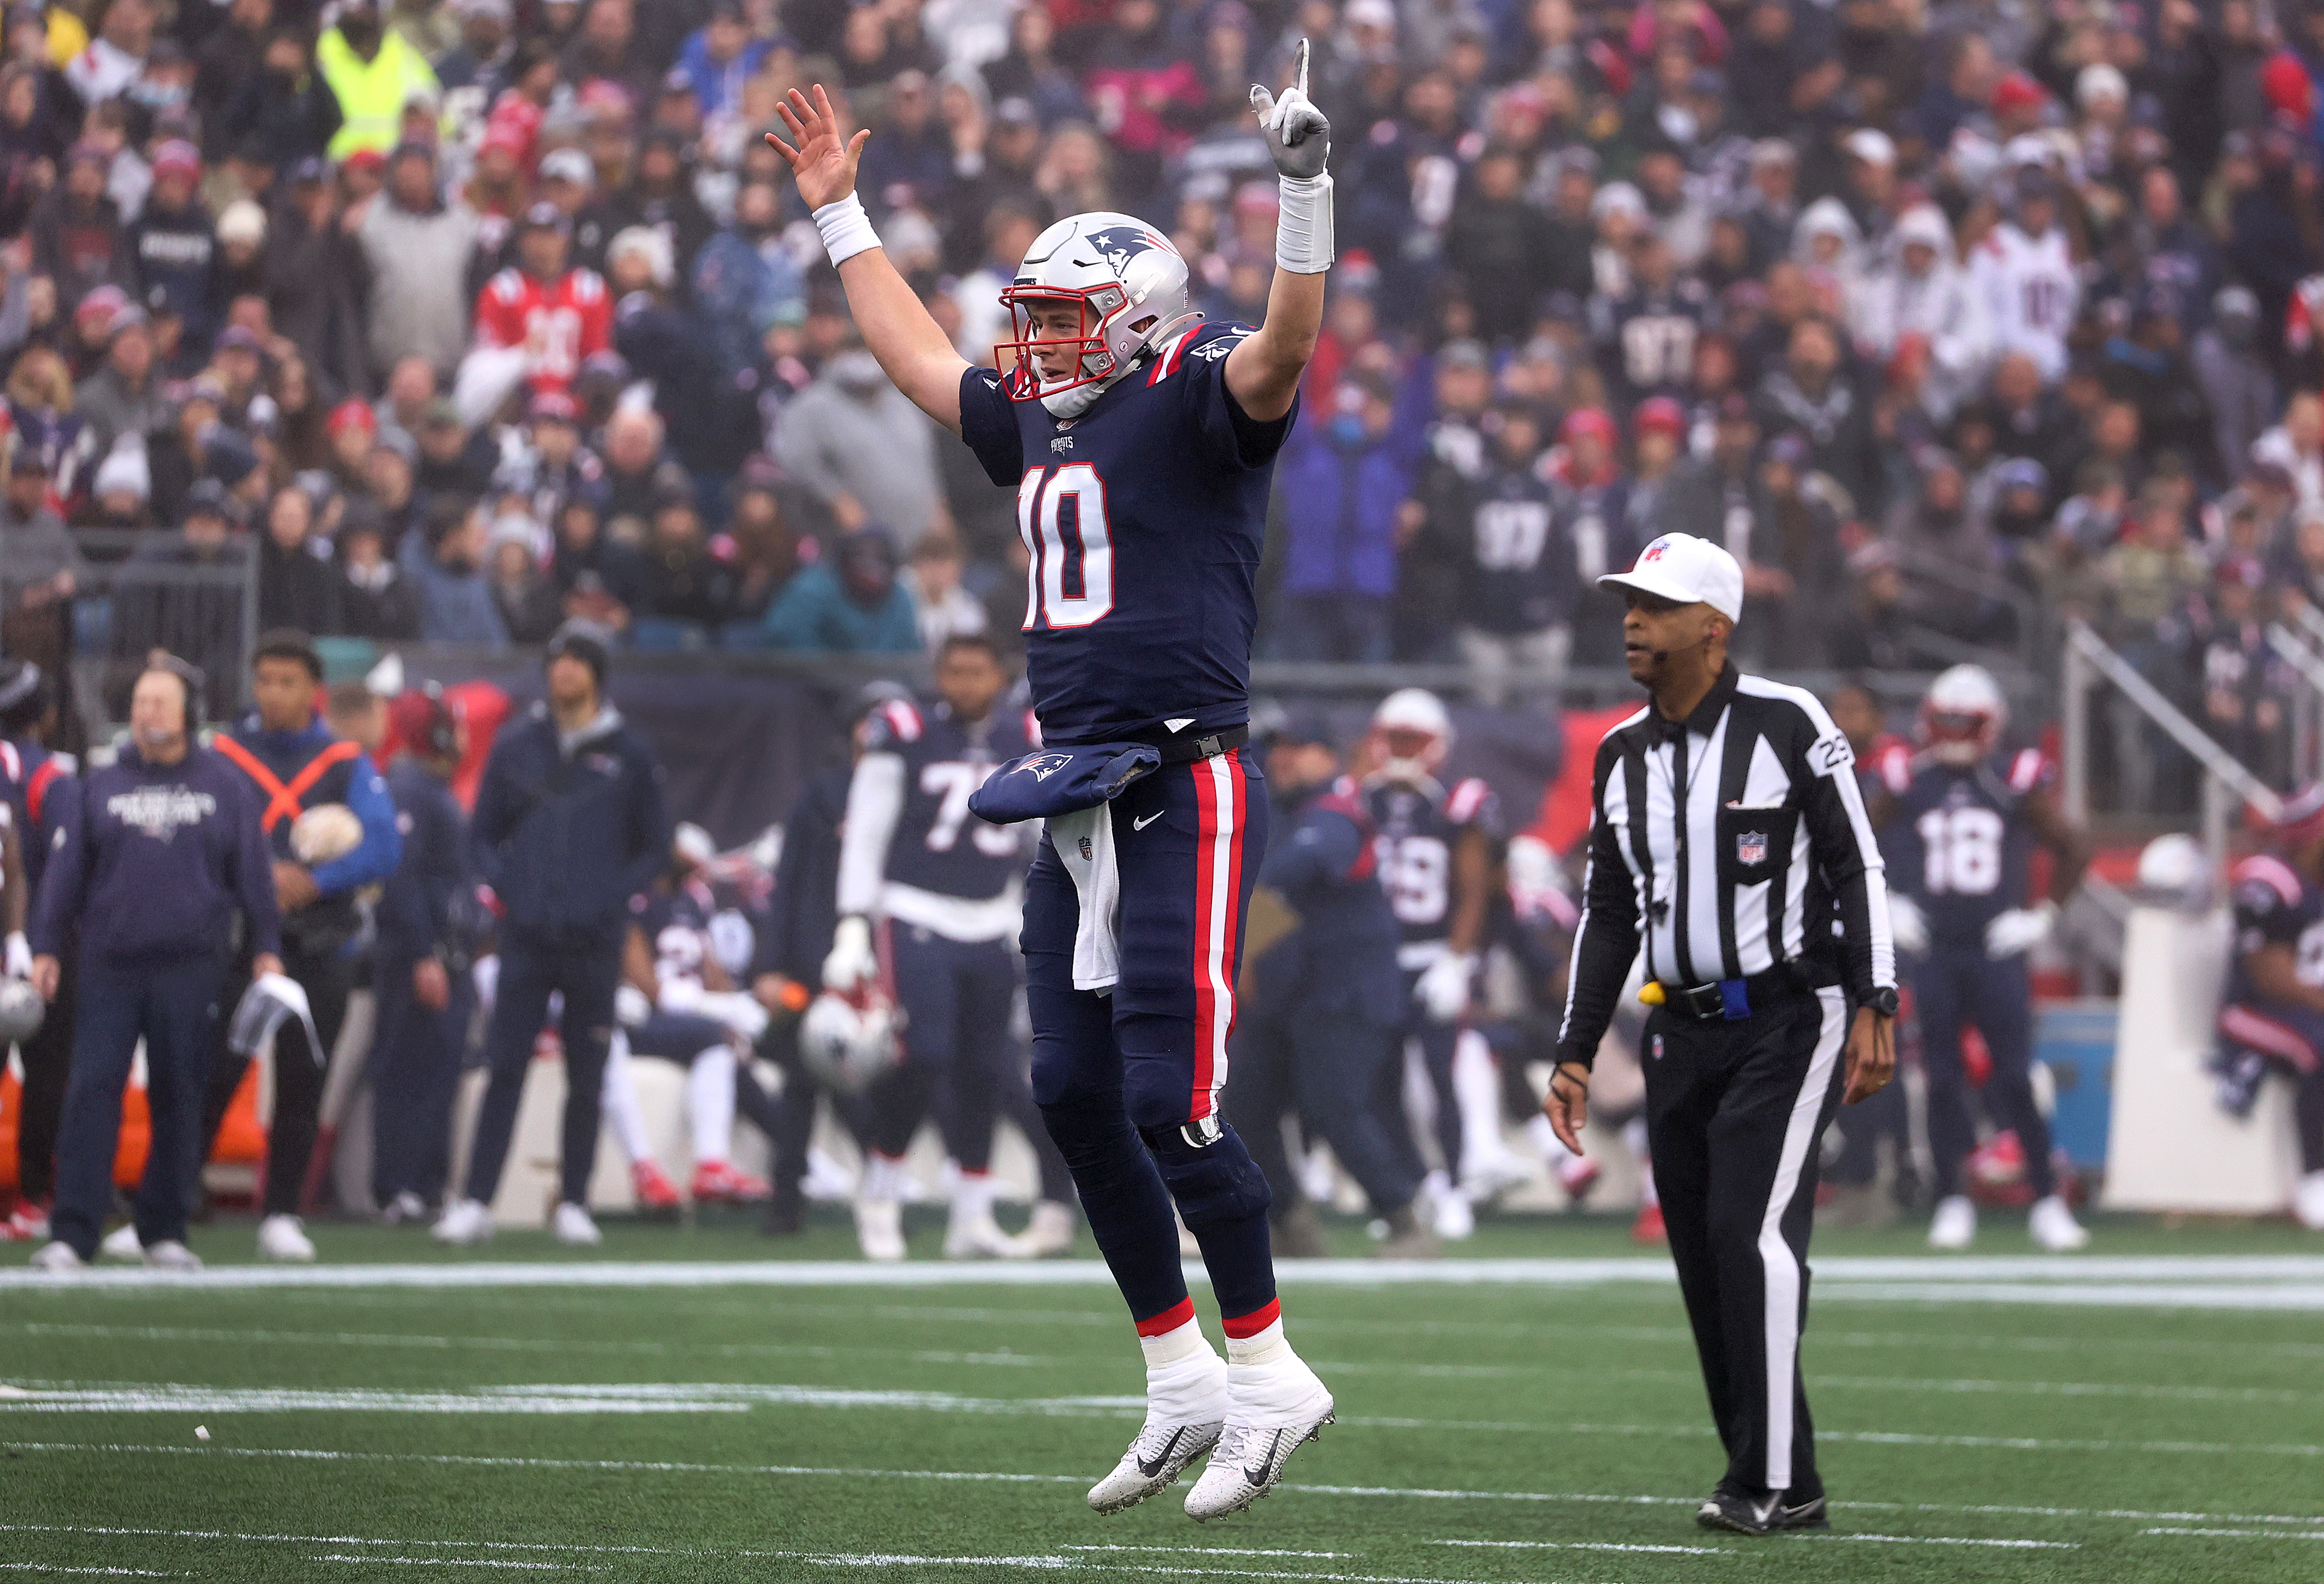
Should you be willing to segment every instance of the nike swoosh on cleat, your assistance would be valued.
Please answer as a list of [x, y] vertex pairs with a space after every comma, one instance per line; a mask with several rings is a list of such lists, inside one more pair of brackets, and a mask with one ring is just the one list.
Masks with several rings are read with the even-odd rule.
[[1263, 1487], [1269, 1483], [1273, 1470], [1277, 1467], [1277, 1459], [1280, 1446], [1283, 1431], [1279, 1429], [1272, 1432], [1268, 1453], [1257, 1469], [1247, 1467], [1241, 1471], [1248, 1483], [1254, 1487]]
[[1133, 818], [1133, 832], [1139, 832], [1161, 817], [1164, 811], [1157, 810], [1141, 818]]
[[1185, 1433], [1185, 1426], [1180, 1426], [1174, 1430], [1159, 1453], [1150, 1462], [1143, 1459], [1136, 1460], [1140, 1474], [1149, 1478], [1157, 1477], [1167, 1463], [1172, 1453]]

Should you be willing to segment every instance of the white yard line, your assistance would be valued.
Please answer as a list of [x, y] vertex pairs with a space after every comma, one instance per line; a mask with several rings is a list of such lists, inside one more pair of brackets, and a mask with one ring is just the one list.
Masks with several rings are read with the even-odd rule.
[[2139, 1531], [2142, 1536], [2161, 1535], [2269, 1539], [2275, 1540], [2324, 1541], [2324, 1530], [2310, 1532], [2276, 1530], [2268, 1531], [2209, 1527], [2154, 1527]]
[[[375, 1462], [567, 1471], [916, 1480], [946, 1483], [1049, 1484], [1085, 1487], [1091, 1476], [979, 1470], [936, 1470], [621, 1460], [577, 1460], [466, 1454], [439, 1454], [287, 1448], [32, 1441], [0, 1441], [0, 1452], [266, 1459], [333, 1462]], [[2268, 1524], [2287, 1526], [2297, 1537], [2324, 1539], [2324, 1512], [2306, 1515], [1982, 1504], [1956, 1505], [1840, 1499], [1831, 1505], [1840, 1510], [2034, 1517], [2055, 1520], [2113, 1520], [2154, 1524]], [[1700, 1497], [1303, 1484], [1286, 1484], [1280, 1488], [1311, 1495], [1360, 1497], [1618, 1506], [1694, 1506]]]
[[435, 1567], [457, 1567], [530, 1570], [585, 1571], [598, 1572], [611, 1570], [610, 1565], [501, 1560], [482, 1560], [375, 1556], [324, 1553], [308, 1556], [305, 1560], [322, 1562]]
[[1068, 1544], [1057, 1548], [1065, 1552], [1110, 1552], [1159, 1553], [1177, 1555], [1266, 1557], [1334, 1560], [1352, 1560], [1360, 1553], [1294, 1550], [1184, 1546], [1112, 1544]]
[[[15, 1266], [0, 1270], [0, 1289], [84, 1290], [154, 1287], [205, 1289], [558, 1287], [1111, 1287], [1111, 1278], [1102, 1261], [866, 1264], [855, 1261], [580, 1261], [213, 1266], [196, 1272], [166, 1272], [142, 1266], [104, 1267], [59, 1275]], [[2011, 1297], [1978, 1301], [2084, 1301], [2076, 1294], [2101, 1294], [2099, 1300], [2168, 1303], [2190, 1284], [2243, 1284], [2214, 1292], [2324, 1304], [2324, 1256], [2200, 1256], [2089, 1257], [2034, 1255], [1978, 1258], [1840, 1257], [1816, 1261], [1819, 1297], [1926, 1297], [1938, 1294], [2005, 1293]], [[1424, 1261], [1334, 1259], [1286, 1263], [1278, 1280], [1292, 1288], [1493, 1285], [1539, 1287], [1675, 1284], [1667, 1260], [1641, 1257]], [[1204, 1279], [1197, 1264], [1189, 1279]]]

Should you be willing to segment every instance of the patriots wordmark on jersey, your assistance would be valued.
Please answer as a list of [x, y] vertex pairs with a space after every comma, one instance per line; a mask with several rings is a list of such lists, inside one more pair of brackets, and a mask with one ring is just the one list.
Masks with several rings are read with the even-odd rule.
[[1963, 766], [1893, 752], [1882, 763], [1883, 778], [1896, 801], [1884, 840], [1889, 885], [1920, 903], [1935, 944], [1982, 944], [1987, 926], [2000, 913], [2027, 906], [2032, 852], [2039, 838], [2024, 808], [2028, 799], [2049, 789], [2054, 769], [2038, 751], [2027, 749]]
[[1376, 833], [1374, 843], [1379, 874], [1401, 932], [1400, 964], [1408, 969], [1425, 967], [1443, 952], [1452, 927], [1453, 848], [1464, 833], [1475, 827], [1491, 834], [1498, 810], [1494, 795], [1483, 780], [1472, 777], [1457, 782], [1448, 790], [1432, 781], [1421, 786], [1388, 781], [1366, 788], [1365, 799]]
[[1250, 649], [1257, 616], [1256, 580], [1273, 465], [1298, 410], [1269, 423], [1248, 418], [1227, 389], [1224, 362], [1236, 343], [1253, 333], [1247, 325], [1199, 323], [1146, 353], [1079, 417], [1060, 420], [1038, 401], [1011, 401], [997, 371], [972, 367], [961, 380], [962, 435], [992, 480], [1017, 488], [1019, 530], [1029, 555], [1027, 594], [1028, 677], [1044, 739], [1063, 745], [1204, 734], [1247, 722]]

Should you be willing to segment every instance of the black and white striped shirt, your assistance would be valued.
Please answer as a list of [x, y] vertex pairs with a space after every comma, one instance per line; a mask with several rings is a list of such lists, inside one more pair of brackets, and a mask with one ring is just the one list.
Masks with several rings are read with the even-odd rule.
[[1848, 741], [1819, 702], [1804, 690], [1741, 675], [1730, 665], [1684, 723], [1666, 722], [1649, 705], [1607, 733], [1595, 761], [1590, 860], [1556, 1060], [1591, 1063], [1642, 945], [1646, 978], [1680, 988], [1752, 977], [1783, 963], [1797, 964], [1807, 985], [1843, 984], [1858, 1002], [1895, 981], [1882, 861], [1867, 816]]

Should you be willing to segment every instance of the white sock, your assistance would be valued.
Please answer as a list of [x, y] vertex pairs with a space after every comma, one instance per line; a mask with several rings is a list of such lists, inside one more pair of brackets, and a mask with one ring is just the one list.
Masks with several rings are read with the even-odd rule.
[[951, 1200], [950, 1225], [961, 1227], [991, 1217], [996, 1185], [989, 1172], [973, 1173], [963, 1171], [958, 1176]]
[[[1406, 1118], [1425, 1161], [1437, 1154], [1436, 1121], [1438, 1108], [1438, 1094], [1416, 1039], [1405, 1045], [1404, 1088]], [[1457, 1169], [1458, 1162], [1443, 1162], [1447, 1170]]]
[[1250, 1337], [1242, 1339], [1229, 1338], [1227, 1341], [1229, 1365], [1240, 1367], [1273, 1365], [1291, 1356], [1280, 1315]]
[[736, 1060], [732, 1047], [723, 1044], [708, 1047], [697, 1054], [687, 1074], [686, 1101], [691, 1126], [694, 1156], [696, 1164], [727, 1161], [731, 1156], [736, 1082]]
[[1452, 1087], [1462, 1126], [1462, 1161], [1459, 1163], [1462, 1176], [1471, 1175], [1475, 1166], [1505, 1152], [1500, 1132], [1499, 1076], [1488, 1042], [1480, 1031], [1466, 1028], [1457, 1036], [1452, 1071]]
[[1198, 1423], [1224, 1417], [1226, 1408], [1225, 1369], [1196, 1321], [1191, 1319], [1160, 1336], [1139, 1338], [1146, 1366], [1149, 1416], [1165, 1422]]
[[869, 1201], [899, 1201], [903, 1195], [905, 1174], [901, 1161], [872, 1151], [867, 1156], [859, 1186], [859, 1198]]
[[626, 1032], [617, 1027], [611, 1036], [601, 1094], [601, 1107], [605, 1121], [632, 1165], [653, 1159], [648, 1135], [629, 1069], [631, 1055]]
[[1638, 1166], [1642, 1208], [1658, 1206], [1659, 1202], [1653, 1177], [1646, 1125], [1643, 1118], [1634, 1118], [1623, 1127], [1623, 1140]]

